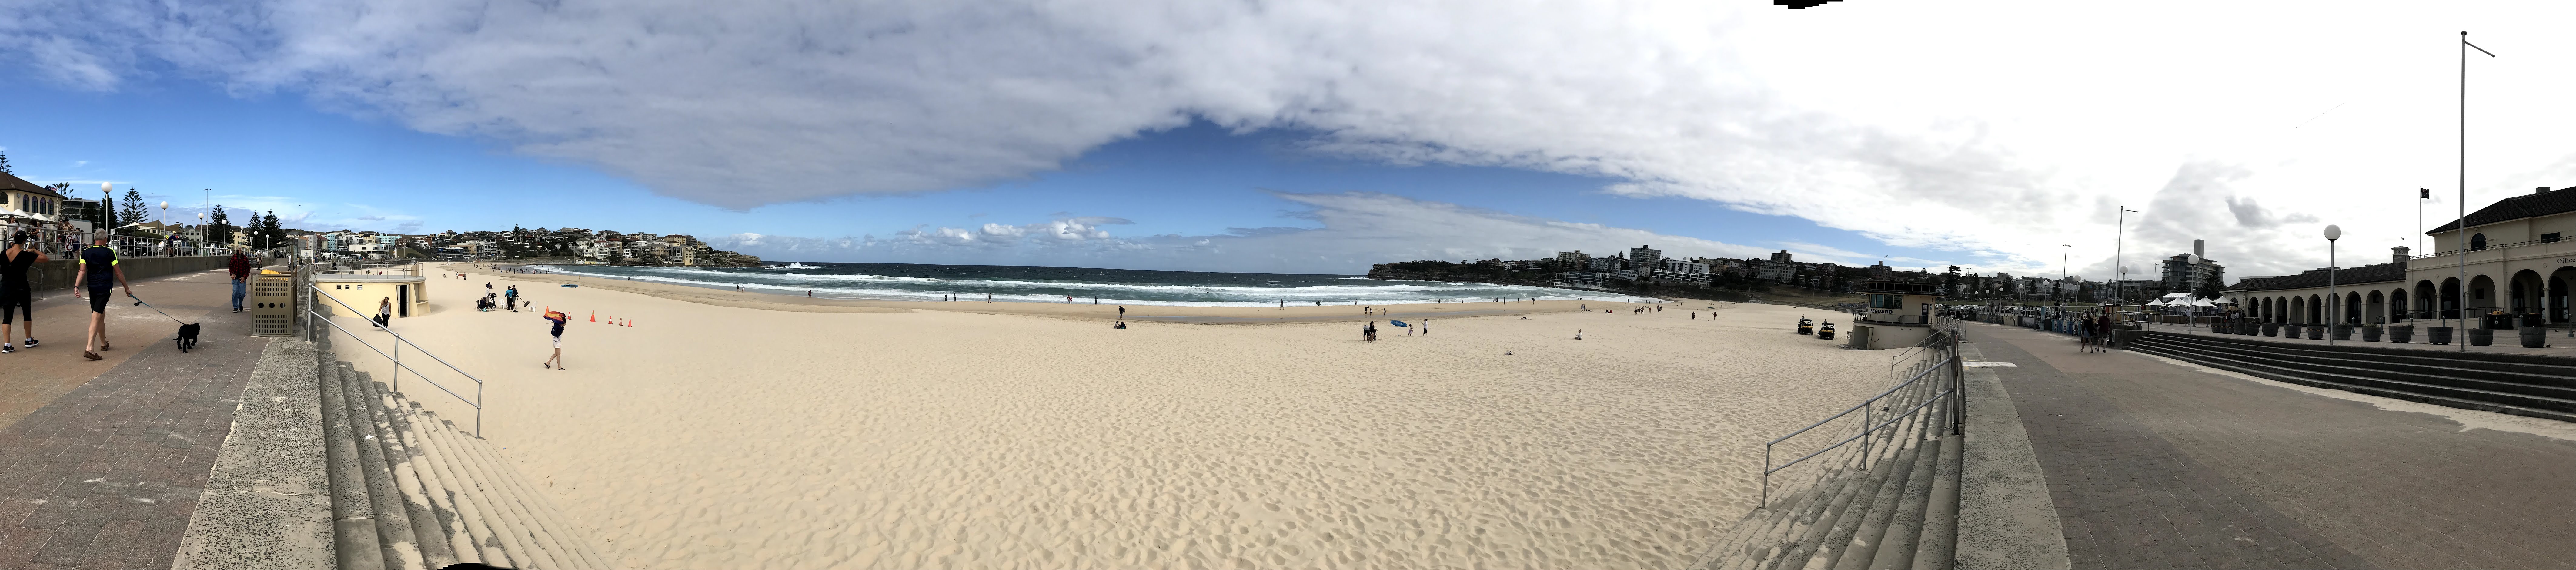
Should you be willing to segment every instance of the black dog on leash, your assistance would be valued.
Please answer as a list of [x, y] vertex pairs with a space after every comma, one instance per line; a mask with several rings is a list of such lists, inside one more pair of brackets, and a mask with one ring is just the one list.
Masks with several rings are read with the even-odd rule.
[[200, 327], [199, 323], [187, 323], [180, 326], [175, 340], [177, 347], [185, 354], [197, 344]]
[[[200, 324], [180, 321], [181, 325], [174, 340], [177, 347], [185, 354], [197, 344], [200, 330]], [[136, 298], [134, 305], [149, 307], [148, 303]], [[156, 312], [160, 312], [156, 307], [152, 307]], [[170, 317], [166, 313], [162, 313], [166, 317]], [[175, 317], [171, 317], [174, 321], [178, 321]]]

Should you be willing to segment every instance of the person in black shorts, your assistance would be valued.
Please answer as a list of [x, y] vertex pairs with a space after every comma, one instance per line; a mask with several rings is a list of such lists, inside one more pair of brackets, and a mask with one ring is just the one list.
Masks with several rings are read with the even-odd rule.
[[92, 313], [85, 342], [84, 357], [94, 361], [103, 359], [96, 352], [112, 349], [106, 338], [104, 312], [112, 289], [121, 285], [129, 297], [133, 296], [130, 286], [122, 272], [114, 249], [108, 246], [110, 237], [103, 232], [80, 255], [79, 271], [75, 274], [74, 297], [81, 297], [85, 284]]
[[32, 289], [28, 280], [28, 270], [33, 264], [50, 260], [49, 256], [26, 247], [28, 235], [24, 230], [12, 234], [10, 244], [5, 251], [0, 251], [0, 353], [13, 353], [17, 347], [7, 341], [15, 336], [13, 324], [20, 317], [24, 317], [26, 334], [23, 346], [33, 349], [38, 343], [32, 332]]

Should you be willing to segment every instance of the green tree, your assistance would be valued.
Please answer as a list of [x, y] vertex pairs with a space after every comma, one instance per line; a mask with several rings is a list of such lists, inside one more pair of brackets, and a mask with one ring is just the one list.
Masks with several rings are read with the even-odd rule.
[[2212, 279], [2206, 280], [2199, 291], [2195, 293], [2198, 297], [2206, 299], [2217, 299], [2220, 295], [2220, 290], [2219, 279]]
[[282, 247], [286, 242], [284, 230], [273, 210], [269, 210], [265, 216], [259, 219], [257, 232], [253, 237], [257, 243], [256, 247], [264, 249], [269, 248]]
[[124, 194], [124, 202], [118, 214], [122, 219], [118, 225], [145, 221], [149, 216], [149, 211], [142, 196], [137, 190], [131, 188]]
[[5, 154], [0, 154], [0, 174], [13, 174], [11, 167]]
[[231, 231], [227, 210], [218, 204], [210, 211], [209, 222], [206, 228], [206, 240], [217, 243], [231, 243]]

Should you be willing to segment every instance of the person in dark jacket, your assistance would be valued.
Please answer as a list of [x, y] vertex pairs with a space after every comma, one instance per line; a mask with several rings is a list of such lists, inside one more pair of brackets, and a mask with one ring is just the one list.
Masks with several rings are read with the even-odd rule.
[[243, 301], [245, 296], [247, 280], [251, 273], [252, 266], [248, 257], [244, 253], [234, 252], [228, 262], [228, 268], [231, 278], [231, 312], [239, 312], [243, 311]]

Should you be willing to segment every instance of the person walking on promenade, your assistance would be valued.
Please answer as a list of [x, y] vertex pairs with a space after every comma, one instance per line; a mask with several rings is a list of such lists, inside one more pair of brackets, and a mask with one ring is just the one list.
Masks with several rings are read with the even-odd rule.
[[0, 353], [11, 353], [17, 349], [7, 340], [16, 336], [11, 324], [18, 317], [24, 317], [26, 332], [23, 345], [33, 349], [38, 343], [32, 332], [32, 289], [27, 278], [27, 271], [33, 264], [51, 260], [48, 256], [27, 246], [28, 234], [23, 231], [14, 233], [10, 244], [5, 251], [0, 251]]
[[553, 350], [552, 356], [542, 365], [548, 368], [563, 370], [563, 362], [561, 358], [562, 343], [561, 338], [568, 317], [562, 313], [549, 311], [543, 318], [551, 323], [550, 334]]
[[389, 328], [389, 323], [393, 308], [389, 297], [385, 297], [380, 301], [379, 312], [375, 319], [375, 323], [381, 328]]
[[2097, 315], [2094, 321], [2095, 327], [2100, 334], [2093, 352], [2106, 352], [2114, 331], [2114, 323], [2108, 311]]
[[2074, 330], [2079, 340], [2079, 352], [2090, 353], [2095, 341], [2095, 329], [2094, 322], [2089, 318], [2081, 318], [2075, 324]]
[[241, 312], [243, 308], [243, 302], [246, 292], [246, 285], [251, 269], [251, 264], [247, 255], [236, 251], [230, 257], [227, 264], [227, 268], [231, 278], [231, 312]]
[[519, 293], [515, 285], [511, 285], [505, 291], [505, 298], [509, 305], [511, 312], [517, 312], [516, 307], [520, 305], [519, 298]]
[[112, 289], [121, 286], [129, 297], [133, 296], [130, 286], [121, 270], [117, 253], [110, 245], [109, 234], [101, 233], [90, 247], [84, 249], [79, 258], [79, 271], [75, 273], [74, 296], [79, 299], [86, 284], [92, 314], [88, 328], [83, 357], [93, 361], [104, 359], [96, 353], [112, 349], [106, 337], [104, 313]]

